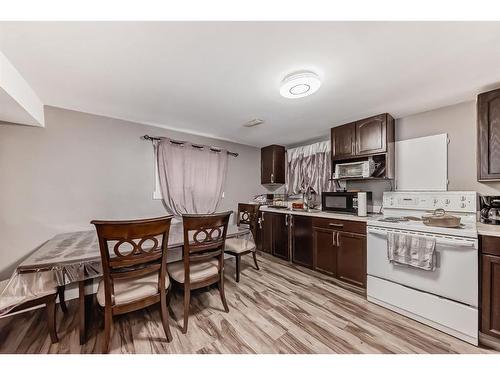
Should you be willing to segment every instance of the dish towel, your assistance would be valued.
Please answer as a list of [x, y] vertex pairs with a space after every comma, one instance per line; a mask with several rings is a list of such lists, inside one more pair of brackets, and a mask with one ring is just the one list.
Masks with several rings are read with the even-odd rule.
[[433, 238], [428, 238], [420, 236], [416, 236], [389, 232], [387, 235], [387, 256], [390, 263], [405, 265], [429, 271], [434, 271], [436, 267], [435, 263], [436, 261], [435, 251], [436, 245], [436, 240]]

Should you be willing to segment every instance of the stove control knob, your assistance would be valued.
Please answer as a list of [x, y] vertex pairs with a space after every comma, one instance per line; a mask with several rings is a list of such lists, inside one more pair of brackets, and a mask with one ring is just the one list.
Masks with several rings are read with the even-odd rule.
[[462, 202], [466, 200], [466, 197], [465, 196], [461, 196], [460, 200], [462, 201]]
[[464, 208], [466, 207], [466, 204], [465, 203], [461, 203], [461, 206], [459, 207]]
[[434, 198], [433, 200], [433, 204], [436, 205], [438, 204], [438, 199]]
[[445, 199], [444, 203], [447, 205], [450, 203], [450, 199]]

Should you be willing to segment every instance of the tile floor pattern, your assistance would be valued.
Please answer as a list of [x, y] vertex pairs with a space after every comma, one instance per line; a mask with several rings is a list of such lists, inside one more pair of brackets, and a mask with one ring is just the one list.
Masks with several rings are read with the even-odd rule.
[[[321, 274], [293, 266], [268, 255], [259, 256], [261, 271], [253, 269], [251, 256], [243, 257], [240, 283], [234, 282], [234, 261], [228, 261], [226, 267], [226, 297], [231, 311], [224, 313], [217, 289], [206, 289], [195, 293], [191, 300], [191, 311], [188, 333], [184, 336], [179, 329], [182, 323], [182, 296], [178, 291], [173, 294], [170, 305], [171, 327], [174, 341], [167, 343], [162, 327], [158, 305], [115, 318], [110, 353], [487, 353], [493, 351], [483, 348], [478, 348], [412, 320], [370, 303], [358, 292], [341, 287], [335, 280]], [[79, 346], [77, 303], [74, 299], [68, 303], [69, 312], [65, 317], [58, 308], [58, 326], [59, 342], [51, 345], [42, 310], [36, 310], [0, 320], [0, 353], [100, 353], [102, 336], [102, 316], [95, 306], [91, 311], [88, 325], [87, 344]]]

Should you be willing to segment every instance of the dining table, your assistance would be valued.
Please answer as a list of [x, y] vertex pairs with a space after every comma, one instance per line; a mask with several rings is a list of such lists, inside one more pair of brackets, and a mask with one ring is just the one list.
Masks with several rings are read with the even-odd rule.
[[[85, 320], [87, 308], [85, 293], [86, 286], [96, 279], [102, 277], [102, 266], [98, 238], [95, 230], [73, 232], [57, 234], [34, 250], [30, 255], [19, 264], [4, 289], [0, 291], [0, 298], [3, 302], [0, 308], [0, 317], [19, 305], [37, 296], [44, 294], [44, 290], [57, 288], [61, 301], [66, 285], [78, 283], [78, 311], [80, 344], [84, 344], [86, 340]], [[182, 259], [182, 252], [184, 241], [183, 222], [173, 222], [170, 228], [167, 249], [167, 263], [178, 261]], [[245, 238], [253, 240], [250, 228], [229, 224], [227, 231], [226, 238]]]

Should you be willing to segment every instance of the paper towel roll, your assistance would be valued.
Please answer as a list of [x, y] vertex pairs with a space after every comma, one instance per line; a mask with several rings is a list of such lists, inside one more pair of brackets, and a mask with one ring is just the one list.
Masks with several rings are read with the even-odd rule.
[[367, 193], [365, 192], [358, 192], [358, 216], [367, 216]]

